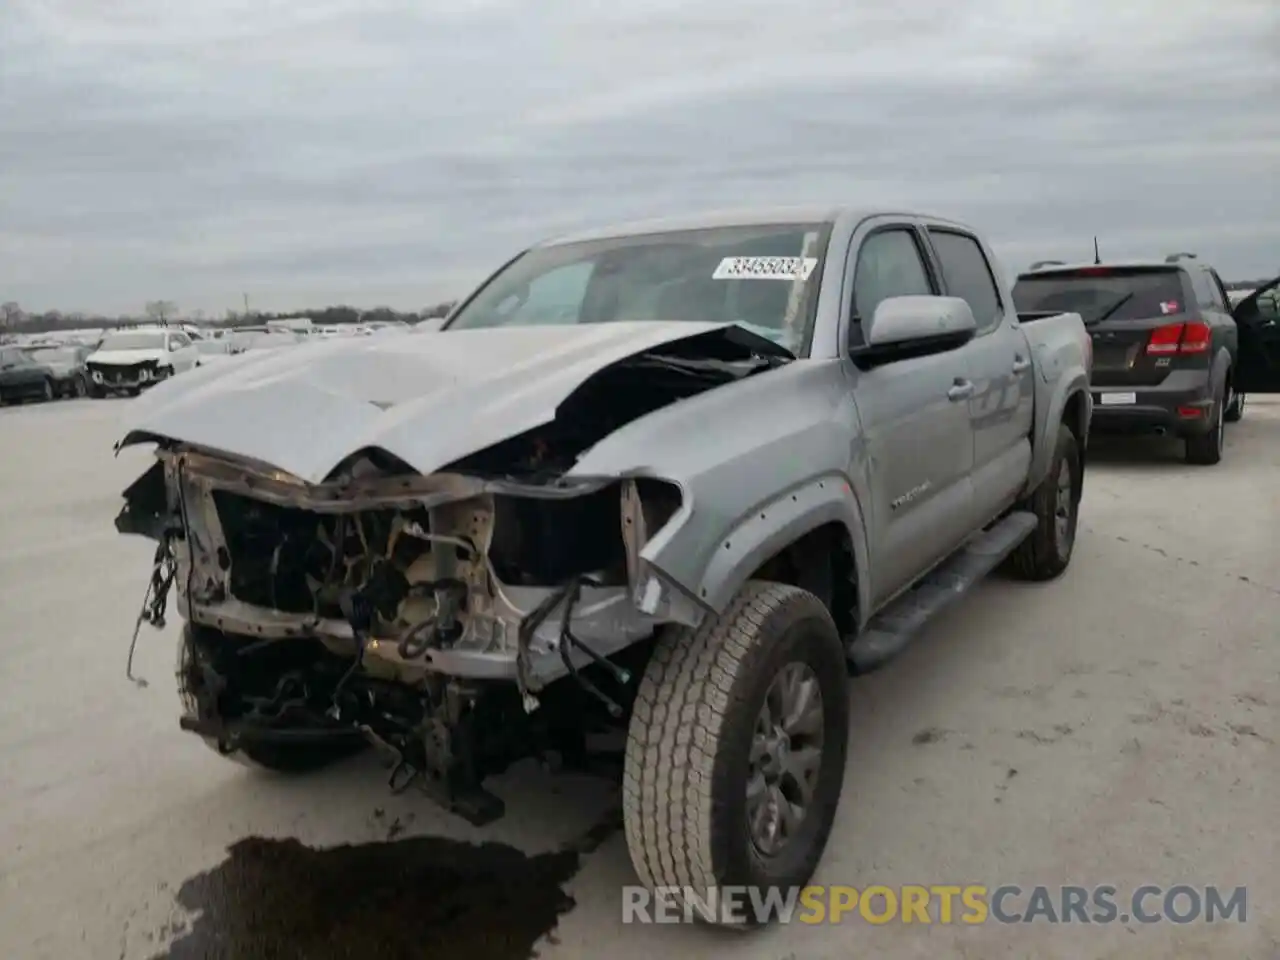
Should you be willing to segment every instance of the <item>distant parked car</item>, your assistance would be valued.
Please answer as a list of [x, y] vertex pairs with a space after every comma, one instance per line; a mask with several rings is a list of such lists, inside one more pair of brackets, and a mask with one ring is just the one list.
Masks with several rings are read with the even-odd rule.
[[34, 361], [25, 350], [17, 347], [2, 347], [0, 351], [0, 405], [24, 399], [52, 400], [55, 396], [55, 375], [53, 370], [45, 364]]
[[64, 344], [66, 345], [42, 346], [29, 348], [25, 351], [35, 363], [48, 367], [53, 375], [55, 395], [69, 397], [82, 397], [88, 395], [89, 377], [86, 360], [93, 351], [91, 347], [79, 344]]
[[243, 329], [231, 334], [231, 353], [240, 353], [248, 351], [267, 350], [295, 346], [304, 341], [306, 336], [290, 331], [278, 329]]
[[221, 361], [237, 352], [230, 338], [209, 339], [199, 340], [194, 343], [197, 354], [194, 364], [197, 368]]
[[1042, 261], [1020, 276], [1012, 291], [1019, 312], [1030, 316], [1072, 311], [1082, 314], [1093, 344], [1092, 388], [1095, 402], [1094, 433], [1158, 434], [1183, 438], [1187, 463], [1212, 466], [1222, 460], [1226, 423], [1242, 419], [1246, 393], [1280, 393], [1280, 328], [1265, 323], [1261, 301], [1280, 281], [1279, 276], [1233, 306], [1217, 271], [1191, 254], [1173, 254], [1164, 260], [1074, 264]]
[[90, 379], [90, 395], [97, 397], [113, 394], [136, 395], [143, 389], [193, 367], [198, 354], [189, 336], [180, 330], [161, 327], [139, 327], [107, 334], [86, 361]]

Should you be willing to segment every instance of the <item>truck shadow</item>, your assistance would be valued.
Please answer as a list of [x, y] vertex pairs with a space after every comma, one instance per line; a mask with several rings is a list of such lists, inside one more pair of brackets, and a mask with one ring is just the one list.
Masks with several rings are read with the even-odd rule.
[[1090, 435], [1087, 454], [1090, 467], [1104, 465], [1166, 470], [1173, 464], [1185, 465], [1184, 442], [1175, 438], [1163, 437], [1104, 435]]

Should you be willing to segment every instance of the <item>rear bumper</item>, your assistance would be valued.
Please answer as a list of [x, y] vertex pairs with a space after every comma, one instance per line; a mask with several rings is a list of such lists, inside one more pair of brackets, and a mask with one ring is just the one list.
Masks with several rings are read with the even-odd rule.
[[[1164, 434], [1182, 437], [1205, 434], [1211, 429], [1213, 396], [1209, 371], [1179, 371], [1170, 375], [1165, 382], [1158, 386], [1114, 387], [1091, 387], [1094, 402], [1092, 427], [1096, 434]], [[1132, 402], [1113, 402], [1117, 397], [1132, 398]]]

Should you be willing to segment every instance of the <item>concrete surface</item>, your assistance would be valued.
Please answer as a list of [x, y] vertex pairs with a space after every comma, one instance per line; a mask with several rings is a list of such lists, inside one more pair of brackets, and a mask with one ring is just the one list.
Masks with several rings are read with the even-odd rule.
[[[744, 936], [685, 926], [622, 927], [619, 886], [634, 881], [620, 834], [613, 834], [565, 882], [576, 903], [538, 950], [548, 958], [730, 956], [760, 960], [884, 957], [1136, 958], [1280, 956], [1280, 491], [1280, 404], [1251, 403], [1243, 423], [1228, 426], [1226, 460], [1214, 468], [1187, 467], [1172, 443], [1107, 442], [1093, 451], [1075, 560], [1062, 580], [1038, 587], [993, 579], [884, 672], [856, 682], [851, 758], [837, 827], [817, 881], [835, 884], [1113, 884], [1123, 891], [1144, 883], [1249, 886], [1246, 924], [1064, 926], [792, 926]], [[420, 797], [388, 795], [375, 760], [362, 758], [308, 780], [278, 780], [221, 760], [176, 728], [177, 701], [172, 682], [176, 626], [142, 634], [137, 665], [151, 686], [138, 690], [124, 679], [125, 650], [149, 569], [150, 547], [111, 528], [120, 490], [147, 464], [145, 451], [112, 458], [115, 419], [129, 401], [69, 401], [0, 410], [0, 956], [18, 960], [152, 957], [191, 920], [174, 899], [184, 880], [217, 867], [240, 837], [295, 837], [312, 848], [446, 834], [456, 840], [494, 839], [536, 854], [582, 834], [614, 801], [607, 785], [515, 772], [500, 789], [517, 809], [483, 836], [439, 813]], [[421, 957], [462, 955], [447, 930], [425, 932]], [[304, 871], [283, 882], [302, 899], [317, 877]], [[292, 955], [323, 956], [324, 936]], [[467, 849], [449, 846], [456, 870]]]

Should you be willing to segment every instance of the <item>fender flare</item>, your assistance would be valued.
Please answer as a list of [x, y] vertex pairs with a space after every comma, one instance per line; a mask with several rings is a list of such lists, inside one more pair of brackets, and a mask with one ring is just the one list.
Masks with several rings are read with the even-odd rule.
[[[846, 529], [853, 549], [859, 611], [865, 611], [869, 602], [868, 551], [863, 513], [852, 485], [845, 476], [828, 474], [810, 479], [781, 493], [752, 509], [724, 532], [703, 565], [696, 583], [678, 584], [695, 603], [686, 607], [690, 614], [680, 619], [693, 625], [694, 613], [719, 615], [754, 572], [768, 559], [810, 532], [828, 523], [838, 522]], [[641, 559], [657, 572], [664, 569], [663, 548], [670, 544], [666, 537], [658, 537], [641, 551]]]
[[[1033, 428], [1032, 458], [1023, 495], [1030, 495], [1049, 474], [1056, 444], [1057, 431], [1064, 418], [1068, 404], [1075, 395], [1082, 394], [1091, 420], [1092, 402], [1087, 374], [1082, 367], [1078, 367], [1059, 379], [1049, 402], [1042, 411], [1037, 411]], [[1087, 443], [1087, 436], [1078, 438], [1082, 446]]]
[[1211, 370], [1210, 385], [1215, 394], [1219, 388], [1224, 388], [1226, 379], [1232, 366], [1231, 355], [1227, 348], [1221, 346], [1214, 356]]

